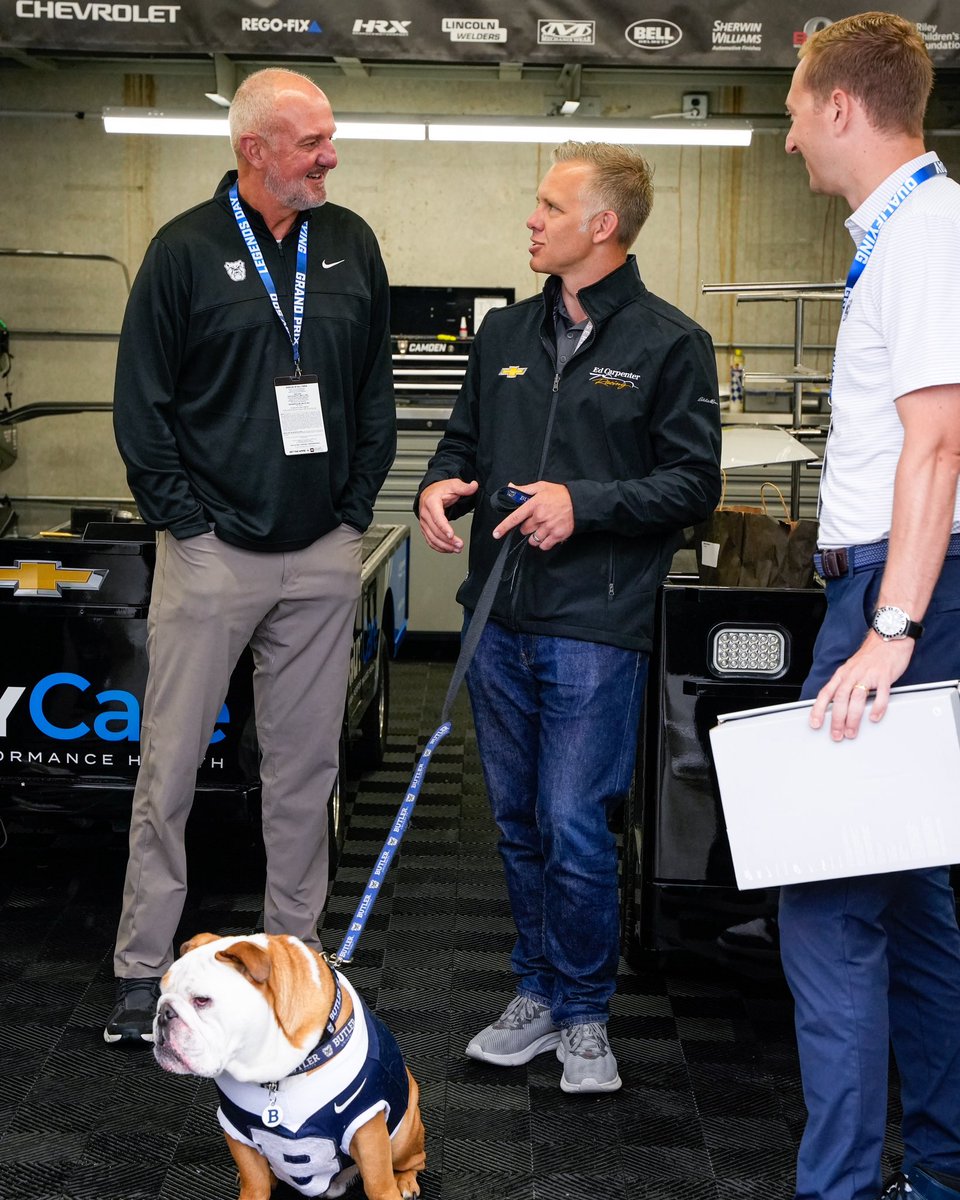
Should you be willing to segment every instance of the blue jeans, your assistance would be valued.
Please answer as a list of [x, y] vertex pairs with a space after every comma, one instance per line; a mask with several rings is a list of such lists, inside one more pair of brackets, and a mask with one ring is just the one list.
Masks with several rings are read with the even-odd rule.
[[639, 652], [568, 638], [513, 633], [491, 621], [483, 631], [467, 679], [485, 780], [495, 822], [517, 936], [512, 958], [518, 991], [550, 1006], [554, 1022], [561, 1027], [607, 1020], [619, 958], [619, 923], [616, 838], [608, 827], [608, 816], [628, 788], [632, 777], [647, 657]]
[[[808, 1117], [797, 1162], [797, 1200], [876, 1200], [881, 1188], [881, 1160], [887, 1109], [888, 1047], [892, 1043], [901, 1081], [905, 1171], [916, 1165], [960, 1175], [960, 935], [947, 867], [793, 885], [781, 889], [780, 920], [782, 962], [795, 999], [797, 1036]], [[813, 667], [802, 691], [810, 699], [862, 642], [878, 595], [882, 567], [827, 582], [828, 610], [815, 647]], [[947, 559], [925, 619], [925, 629], [899, 685], [960, 677], [960, 559]]]

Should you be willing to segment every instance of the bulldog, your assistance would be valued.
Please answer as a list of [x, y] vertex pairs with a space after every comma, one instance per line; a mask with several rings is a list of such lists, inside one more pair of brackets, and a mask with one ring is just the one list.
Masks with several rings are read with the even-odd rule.
[[214, 1078], [220, 1097], [219, 1120], [239, 1173], [239, 1200], [267, 1200], [280, 1179], [307, 1197], [340, 1197], [360, 1174], [368, 1200], [398, 1200], [420, 1196], [416, 1173], [425, 1166], [424, 1132], [419, 1109], [419, 1089], [388, 1029], [369, 1011], [351, 984], [316, 952], [294, 937], [259, 934], [243, 937], [199, 934], [183, 945], [180, 957], [163, 977], [154, 1028], [154, 1056], [165, 1071]]

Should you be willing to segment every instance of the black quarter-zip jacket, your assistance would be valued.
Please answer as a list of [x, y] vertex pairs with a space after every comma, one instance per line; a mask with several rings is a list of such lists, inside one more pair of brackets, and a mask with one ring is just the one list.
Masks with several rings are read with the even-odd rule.
[[[134, 284], [124, 318], [118, 353], [114, 405], [115, 432], [133, 495], [146, 523], [182, 539], [213, 529], [222, 540], [250, 550], [281, 551], [303, 548], [344, 521], [362, 531], [371, 523], [373, 503], [396, 453], [396, 418], [389, 339], [389, 294], [385, 270], [375, 237], [364, 221], [350, 210], [328, 203], [303, 215], [309, 222], [307, 280], [300, 350], [302, 372], [318, 376], [328, 452], [287, 456], [282, 446], [274, 379], [294, 374], [291, 343], [274, 310], [237, 225], [227, 194], [237, 173], [227, 173], [212, 199], [174, 218], [154, 236]], [[293, 290], [300, 219], [278, 246], [259, 213], [244, 202], [240, 199], [271, 274], [288, 328], [293, 329]]]
[[506, 483], [533, 483], [539, 478], [566, 485], [572, 500], [576, 527], [567, 542], [544, 553], [520, 540], [498, 591], [491, 616], [517, 631], [582, 639], [648, 652], [651, 648], [656, 590], [667, 574], [683, 528], [708, 516], [721, 494], [719, 402], [715, 358], [710, 335], [681, 312], [646, 290], [632, 255], [623, 266], [577, 294], [594, 327], [591, 334], [559, 372], [556, 363], [554, 312], [561, 280], [551, 276], [541, 295], [489, 313], [476, 337], [461, 392], [419, 489], [451, 476], [480, 481], [477, 493], [447, 511], [453, 518], [473, 508], [468, 575], [456, 596], [468, 611], [475, 607], [500, 545], [490, 534], [505, 515], [493, 509], [490, 498]]

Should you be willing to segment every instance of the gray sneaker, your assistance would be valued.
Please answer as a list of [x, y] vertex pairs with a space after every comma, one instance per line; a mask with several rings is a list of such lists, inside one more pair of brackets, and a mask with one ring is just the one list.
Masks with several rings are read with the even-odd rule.
[[557, 1056], [564, 1066], [560, 1087], [565, 1092], [605, 1092], [618, 1090], [622, 1085], [616, 1060], [607, 1037], [605, 1024], [594, 1022], [572, 1026], [561, 1031], [561, 1040], [557, 1050]]
[[475, 1060], [502, 1066], [513, 1066], [525, 1064], [537, 1055], [557, 1047], [560, 1041], [560, 1032], [553, 1024], [549, 1008], [528, 996], [518, 994], [509, 1004], [501, 1016], [475, 1036], [466, 1047], [466, 1055]]

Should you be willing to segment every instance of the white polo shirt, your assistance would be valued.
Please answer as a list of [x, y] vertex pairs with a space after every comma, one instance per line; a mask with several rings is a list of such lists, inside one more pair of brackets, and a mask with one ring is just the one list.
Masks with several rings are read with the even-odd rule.
[[[894, 402], [903, 395], [929, 386], [960, 383], [960, 184], [939, 174], [918, 185], [881, 229], [872, 254], [852, 292], [846, 316], [839, 328], [831, 396], [832, 416], [822, 480], [819, 543], [822, 549], [862, 544], [887, 538], [891, 527], [895, 473], [903, 442], [903, 428]], [[932, 151], [906, 163], [883, 182], [845, 222], [856, 247], [903, 180], [937, 157]], [[960, 493], [959, 489], [952, 530], [960, 531]]]

